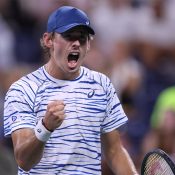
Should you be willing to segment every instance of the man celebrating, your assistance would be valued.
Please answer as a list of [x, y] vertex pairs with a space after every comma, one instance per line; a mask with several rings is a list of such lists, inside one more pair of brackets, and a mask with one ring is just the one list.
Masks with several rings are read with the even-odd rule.
[[86, 14], [79, 9], [69, 6], [64, 6], [55, 10], [48, 19], [47, 30], [43, 35], [41, 42], [44, 52], [49, 59], [47, 63], [37, 70], [23, 77], [11, 85], [5, 99], [4, 112], [4, 125], [5, 135], [11, 135], [13, 143], [15, 156], [17, 162], [19, 166], [18, 175], [30, 174], [55, 175], [55, 174], [64, 175], [85, 175], [89, 174], [94, 175], [101, 175], [101, 148], [110, 167], [115, 174], [120, 175], [133, 175], [137, 174], [133, 162], [121, 143], [118, 128], [127, 122], [127, 118], [123, 110], [119, 100], [110, 81], [104, 74], [90, 70], [82, 66], [83, 61], [90, 47], [90, 42], [91, 38], [95, 33]]

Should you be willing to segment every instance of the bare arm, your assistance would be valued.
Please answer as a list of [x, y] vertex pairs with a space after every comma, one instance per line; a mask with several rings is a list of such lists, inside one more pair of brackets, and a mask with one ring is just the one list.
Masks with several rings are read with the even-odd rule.
[[12, 133], [12, 138], [14, 150], [15, 158], [19, 166], [26, 171], [28, 171], [35, 165], [39, 162], [43, 154], [44, 147], [45, 143], [38, 140], [35, 135], [33, 130], [31, 129], [20, 129]]
[[[36, 136], [34, 130], [26, 128], [25, 129], [21, 129], [17, 130], [12, 133], [12, 138], [14, 150], [15, 158], [17, 162], [17, 163], [23, 170], [28, 171], [36, 165], [41, 159], [43, 155], [44, 145], [45, 147], [45, 142], [40, 141]], [[55, 101], [50, 103], [49, 103], [47, 107], [46, 113], [43, 119], [45, 127], [50, 130], [54, 131], [56, 128], [60, 126], [63, 121], [65, 116], [64, 111], [64, 103], [61, 101]]]
[[138, 175], [138, 174], [134, 165], [128, 153], [121, 143], [120, 137], [118, 131], [116, 130], [113, 131], [108, 133], [103, 134], [101, 138], [102, 142], [102, 147], [106, 161], [111, 169], [115, 175]]

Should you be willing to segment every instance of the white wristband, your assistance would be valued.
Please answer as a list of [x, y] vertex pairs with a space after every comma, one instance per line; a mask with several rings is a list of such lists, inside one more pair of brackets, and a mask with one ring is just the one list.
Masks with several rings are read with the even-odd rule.
[[39, 120], [34, 130], [35, 132], [35, 136], [36, 134], [37, 139], [43, 142], [45, 142], [49, 139], [52, 132], [48, 131], [43, 125], [42, 122], [42, 118], [41, 120]]

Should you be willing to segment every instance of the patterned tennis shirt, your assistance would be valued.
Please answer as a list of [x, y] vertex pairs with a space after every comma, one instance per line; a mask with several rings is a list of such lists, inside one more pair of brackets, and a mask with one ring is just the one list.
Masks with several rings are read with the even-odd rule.
[[43, 156], [38, 164], [28, 172], [23, 171], [19, 166], [18, 174], [21, 175], [35, 175], [33, 174], [42, 175], [57, 175], [55, 174], [64, 175], [101, 175], [101, 148], [100, 135], [103, 133], [109, 132], [117, 128], [126, 123], [128, 119], [124, 112], [113, 86], [108, 77], [101, 73], [96, 72], [82, 66], [80, 76], [74, 80], [68, 81], [55, 79], [48, 74], [43, 66], [37, 70], [23, 77], [11, 85], [6, 95], [4, 107], [4, 128], [5, 136], [9, 136], [13, 131], [23, 128], [29, 128], [34, 129], [38, 121], [39, 120], [44, 117], [48, 103], [54, 100], [64, 100], [66, 117], [60, 127], [57, 128], [51, 135], [45, 146]]

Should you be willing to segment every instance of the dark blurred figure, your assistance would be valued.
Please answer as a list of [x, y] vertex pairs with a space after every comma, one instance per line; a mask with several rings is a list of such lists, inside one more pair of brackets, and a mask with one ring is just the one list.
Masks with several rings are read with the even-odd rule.
[[143, 77], [141, 86], [137, 93], [135, 100], [138, 111], [138, 115], [141, 119], [136, 128], [141, 128], [141, 132], [137, 132], [140, 136], [141, 140], [148, 131], [149, 131], [149, 127], [150, 117], [153, 110], [153, 107], [160, 92], [166, 88], [175, 84], [175, 76], [174, 72], [175, 68], [175, 58], [172, 52], [170, 51], [175, 40], [172, 34], [174, 28], [174, 22], [169, 18], [166, 7], [166, 1], [160, 0], [153, 0], [148, 2], [149, 6], [142, 8], [138, 10], [138, 19], [136, 23], [138, 27], [138, 30], [136, 30], [137, 35], [135, 53], [136, 56], [143, 66]]
[[175, 160], [175, 87], [173, 86], [162, 91], [158, 97], [152, 114], [151, 117], [151, 128], [149, 132], [147, 134], [144, 140], [142, 147], [143, 155], [147, 152], [155, 148], [160, 148], [166, 152]]
[[0, 174], [3, 175], [13, 175], [17, 174], [17, 165], [16, 165], [13, 153], [13, 151], [7, 147], [5, 147], [3, 142], [0, 139]]
[[41, 35], [41, 32], [42, 30], [38, 24], [38, 22], [36, 18], [22, 9], [18, 0], [15, 0], [11, 1], [11, 9], [8, 10], [11, 11], [10, 17], [9, 15], [9, 19], [11, 22], [11, 26], [13, 27], [15, 35], [15, 49], [16, 61], [21, 64], [23, 63], [32, 64], [38, 64], [42, 62], [41, 57], [42, 51], [41, 53], [40, 45], [38, 41], [38, 39]]

